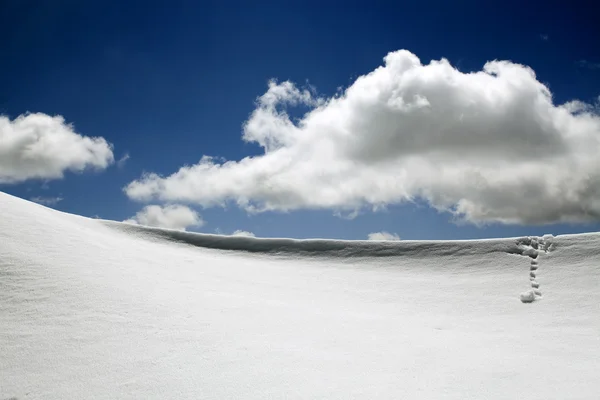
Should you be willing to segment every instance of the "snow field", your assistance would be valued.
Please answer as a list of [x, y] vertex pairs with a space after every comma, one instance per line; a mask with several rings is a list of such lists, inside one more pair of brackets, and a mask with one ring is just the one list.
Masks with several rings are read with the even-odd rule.
[[[472, 241], [384, 242], [242, 238], [169, 231], [84, 218], [62, 213], [0, 193], [0, 399], [106, 399], [223, 398], [432, 399], [465, 399], [548, 398], [596, 399], [600, 389], [597, 373], [600, 364], [600, 234], [589, 234]], [[524, 282], [523, 257], [528, 261], [533, 304], [522, 304], [517, 295]], [[538, 290], [543, 283], [544, 300]]]

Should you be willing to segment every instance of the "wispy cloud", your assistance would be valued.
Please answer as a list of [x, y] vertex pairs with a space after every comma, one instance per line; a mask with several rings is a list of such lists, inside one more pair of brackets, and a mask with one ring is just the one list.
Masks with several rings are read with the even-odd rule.
[[586, 60], [580, 60], [575, 63], [581, 68], [584, 68], [592, 70], [600, 70], [600, 62], [593, 62]]
[[30, 200], [36, 203], [49, 206], [54, 205], [55, 205], [64, 199], [61, 197], [45, 197], [38, 196], [30, 198]]
[[117, 167], [119, 168], [123, 168], [128, 160], [130, 159], [130, 157], [129, 153], [125, 153], [117, 162]]

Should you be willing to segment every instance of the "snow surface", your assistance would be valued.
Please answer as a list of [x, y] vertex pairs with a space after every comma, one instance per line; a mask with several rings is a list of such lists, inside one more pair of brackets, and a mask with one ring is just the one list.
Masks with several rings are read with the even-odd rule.
[[[20, 399], [242, 399], [292, 398], [347, 399], [515, 399], [598, 399], [600, 388], [600, 234], [451, 242], [395, 242], [265, 239], [194, 234], [84, 218], [59, 212], [0, 192], [0, 399], [14, 397]], [[519, 300], [522, 292], [531, 293], [531, 304]]]

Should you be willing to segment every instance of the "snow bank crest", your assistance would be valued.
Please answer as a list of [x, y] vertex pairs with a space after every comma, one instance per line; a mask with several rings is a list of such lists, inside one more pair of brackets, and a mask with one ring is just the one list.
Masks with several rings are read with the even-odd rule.
[[[273, 238], [263, 238], [196, 233], [135, 225], [124, 224], [111, 221], [101, 221], [113, 229], [135, 236], [155, 241], [176, 242], [185, 245], [220, 250], [275, 255], [326, 258], [367, 258], [400, 257], [427, 258], [433, 255], [442, 256], [459, 256], [488, 255], [492, 253], [503, 253], [525, 255], [530, 257], [537, 256], [537, 252], [541, 242], [547, 243], [539, 238], [521, 238], [516, 241], [512, 239], [502, 239], [439, 241], [378, 241], [356, 240], [308, 239]], [[544, 252], [547, 245], [543, 244]]]

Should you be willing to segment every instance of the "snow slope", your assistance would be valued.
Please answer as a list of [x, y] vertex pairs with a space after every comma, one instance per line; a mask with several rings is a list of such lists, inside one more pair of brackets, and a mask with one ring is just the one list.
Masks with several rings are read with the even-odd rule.
[[262, 239], [182, 233], [67, 215], [0, 192], [0, 399], [14, 397], [20, 399], [234, 399], [300, 398], [339, 399], [597, 399], [600, 390], [600, 234], [453, 242], [362, 242], [319, 240]]

